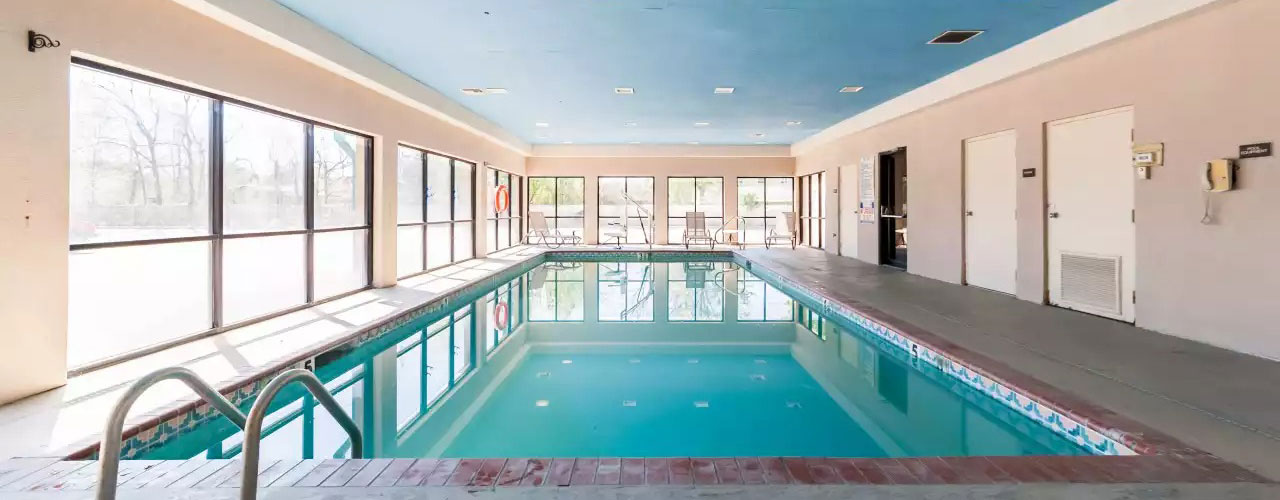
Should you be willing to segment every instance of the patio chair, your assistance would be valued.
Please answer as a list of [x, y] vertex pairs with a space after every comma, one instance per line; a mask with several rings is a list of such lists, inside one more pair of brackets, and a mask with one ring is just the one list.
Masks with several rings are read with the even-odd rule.
[[544, 214], [540, 212], [528, 212], [529, 220], [528, 219], [529, 228], [525, 238], [524, 244], [534, 244], [532, 239], [537, 238], [538, 244], [542, 244], [552, 248], [557, 248], [565, 243], [576, 244], [581, 240], [579, 236], [571, 234], [567, 235], [560, 233], [558, 229], [550, 229]]
[[792, 249], [796, 249], [798, 236], [796, 225], [796, 214], [793, 212], [783, 212], [781, 216], [775, 218], [776, 222], [774, 227], [770, 229], [769, 235], [765, 239], [766, 248], [769, 248], [771, 244], [777, 244], [779, 241], [785, 244], [789, 243]]
[[686, 224], [682, 240], [688, 250], [690, 244], [699, 241], [707, 243], [713, 249], [716, 242], [706, 227], [706, 218], [704, 212], [686, 212]]

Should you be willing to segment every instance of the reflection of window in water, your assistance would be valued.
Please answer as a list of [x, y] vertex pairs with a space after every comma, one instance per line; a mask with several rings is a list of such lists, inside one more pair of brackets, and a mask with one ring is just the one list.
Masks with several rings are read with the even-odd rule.
[[529, 321], [584, 321], [584, 272], [582, 263], [553, 262], [542, 265], [529, 272]]
[[473, 324], [472, 307], [468, 306], [444, 317], [405, 338], [396, 345], [396, 412], [397, 430], [401, 432], [426, 412], [428, 408], [473, 368]]
[[669, 320], [674, 321], [721, 321], [723, 317], [724, 302], [723, 273], [728, 267], [728, 263], [706, 262], [687, 262], [669, 264], [668, 281], [669, 288], [668, 296]]
[[491, 352], [517, 330], [523, 321], [522, 292], [521, 279], [517, 279], [500, 286], [487, 297], [486, 311], [489, 328], [489, 337], [485, 352]]
[[[351, 445], [346, 433], [327, 411], [309, 394], [304, 394], [270, 413], [264, 418], [262, 442], [260, 448], [261, 457], [266, 464], [276, 460], [303, 458], [349, 458]], [[355, 367], [324, 384], [342, 408], [355, 418], [357, 425], [363, 427], [365, 423], [357, 416], [367, 414], [370, 409], [362, 407], [370, 403], [362, 397], [364, 385], [364, 365]], [[201, 451], [191, 458], [223, 459], [238, 457], [242, 450], [243, 433], [237, 431], [230, 436]]]
[[600, 263], [598, 269], [598, 321], [640, 322], [653, 320], [653, 271], [651, 263], [641, 262], [627, 263]]
[[816, 311], [803, 305], [797, 305], [796, 309], [798, 312], [797, 322], [824, 341], [828, 338], [828, 334], [834, 327], [831, 322], [824, 318]]
[[794, 317], [794, 308], [792, 300], [782, 292], [765, 282], [759, 277], [739, 267], [737, 271], [738, 321], [792, 321]]

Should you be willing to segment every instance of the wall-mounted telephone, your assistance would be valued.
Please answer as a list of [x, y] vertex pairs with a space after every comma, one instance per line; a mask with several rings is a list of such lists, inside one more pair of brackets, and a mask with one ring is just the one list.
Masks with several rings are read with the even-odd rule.
[[1235, 168], [1234, 161], [1230, 159], [1218, 159], [1210, 161], [1206, 164], [1201, 175], [1201, 185], [1203, 190], [1207, 192], [1224, 192], [1234, 189], [1235, 179]]

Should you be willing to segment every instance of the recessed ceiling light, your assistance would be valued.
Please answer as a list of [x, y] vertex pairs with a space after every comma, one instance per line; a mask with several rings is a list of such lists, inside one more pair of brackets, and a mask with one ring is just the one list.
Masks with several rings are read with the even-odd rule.
[[550, 127], [550, 124], [546, 122], [535, 122], [535, 126], [539, 128], [546, 128]]
[[764, 141], [763, 141], [758, 141], [753, 144], [760, 145], [764, 145], [768, 143]]
[[944, 32], [928, 42], [928, 44], [962, 44], [983, 33], [983, 30], [949, 30]]
[[461, 90], [464, 95], [481, 95], [485, 94], [485, 90], [480, 88], [462, 88]]
[[752, 136], [755, 137], [760, 138], [758, 137], [763, 137], [767, 134], [760, 132], [756, 132], [758, 133], [753, 133]]
[[635, 144], [641, 144], [641, 141], [630, 141], [629, 144], [637, 145]]
[[690, 145], [697, 145], [701, 143], [698, 141], [690, 141], [686, 143]]
[[625, 122], [623, 125], [626, 127], [635, 127], [639, 124], [636, 122]]
[[785, 123], [788, 126], [797, 126], [802, 124], [804, 122], [797, 120], [790, 120]]
[[[562, 144], [573, 144], [573, 141], [563, 141]], [[567, 364], [572, 362], [568, 360], [567, 360], [564, 362]]]
[[627, 95], [634, 94], [634, 88], [628, 87], [616, 87], [614, 90], [615, 94]]
[[507, 94], [508, 90], [504, 88], [485, 88], [484, 91], [487, 94]]
[[732, 94], [736, 88], [731, 87], [717, 87], [713, 90], [715, 94]]
[[710, 122], [701, 121], [699, 122], [694, 122], [693, 126], [700, 127], [709, 126]]
[[844, 86], [838, 91], [841, 93], [853, 93], [860, 92], [864, 88], [860, 86]]

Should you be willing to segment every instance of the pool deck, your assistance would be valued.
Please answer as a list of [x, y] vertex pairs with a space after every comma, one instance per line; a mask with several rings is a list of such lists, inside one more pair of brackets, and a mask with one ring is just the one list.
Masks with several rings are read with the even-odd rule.
[[[939, 492], [918, 484], [965, 484], [964, 491], [997, 494], [1061, 494], [1065, 498], [1109, 498], [1135, 494], [1183, 494], [1198, 498], [1277, 498], [1276, 488], [1265, 479], [1280, 479], [1280, 392], [1272, 386], [1280, 377], [1280, 364], [1145, 330], [1122, 323], [1022, 301], [1001, 294], [936, 281], [812, 250], [748, 249], [742, 255], [825, 295], [924, 336], [1025, 386], [1050, 388], [1109, 418], [1139, 423], [1157, 436], [1175, 436], [1182, 442], [1248, 468], [1248, 472], [1206, 455], [1121, 464], [1144, 457], [1085, 457], [1075, 475], [1048, 457], [1027, 472], [993, 458], [945, 459], [933, 468], [925, 459], [854, 461], [800, 459], [798, 468], [785, 468], [785, 484], [846, 483], [873, 497], [902, 498], [864, 472], [841, 474], [859, 463], [912, 471], [901, 479], [923, 498]], [[73, 378], [67, 386], [0, 408], [0, 457], [35, 457], [0, 462], [0, 491], [34, 498], [86, 496], [95, 468], [91, 462], [59, 462], [62, 453], [97, 437], [105, 410], [132, 379], [158, 367], [181, 363], [213, 380], [234, 381], [258, 374], [273, 361], [348, 338], [358, 330], [536, 256], [543, 251], [525, 246], [404, 280], [396, 287], [365, 291], [336, 301]], [[263, 498], [305, 498], [330, 495], [319, 484], [342, 486], [332, 491], [397, 497], [399, 488], [353, 488], [354, 477], [377, 479], [398, 465], [396, 460], [295, 462], [289, 470], [315, 463], [306, 475], [264, 490]], [[232, 462], [184, 469], [180, 462], [129, 461], [141, 478], [187, 472], [165, 486], [206, 484], [220, 472], [208, 495], [231, 497]], [[504, 488], [496, 488], [512, 462], [469, 461], [466, 469], [456, 462], [444, 481], [471, 470], [459, 488], [441, 487], [433, 497], [486, 491], [501, 498]], [[188, 398], [185, 388], [152, 391], [131, 421], [145, 420], [149, 414]], [[619, 461], [618, 482], [582, 488], [582, 493], [523, 496], [577, 498], [591, 488], [610, 488], [612, 497], [625, 490], [642, 497], [647, 486], [622, 482], [627, 461]], [[788, 498], [844, 498], [853, 490], [795, 490], [796, 486], [773, 486], [766, 479], [760, 489], [782, 488]], [[615, 459], [590, 459], [594, 484]], [[702, 487], [694, 478], [691, 485], [663, 498], [678, 497]], [[313, 487], [301, 479], [321, 474], [315, 470], [330, 471]], [[570, 459], [568, 484], [583, 465]], [[181, 497], [195, 492], [176, 488], [161, 496]], [[725, 494], [724, 478], [714, 474], [719, 494]], [[732, 459], [742, 482], [743, 461]], [[667, 463], [665, 484], [671, 484], [672, 463]], [[497, 468], [497, 479], [479, 474]], [[973, 473], [987, 466], [999, 473]], [[1070, 481], [1097, 484], [1066, 487]], [[567, 250], [606, 250], [595, 246]]]

